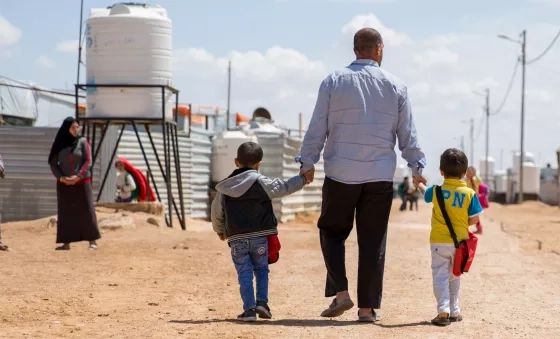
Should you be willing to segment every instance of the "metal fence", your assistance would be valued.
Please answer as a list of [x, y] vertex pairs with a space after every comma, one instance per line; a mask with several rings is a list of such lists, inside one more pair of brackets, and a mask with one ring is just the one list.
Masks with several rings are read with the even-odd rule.
[[[47, 161], [51, 145], [57, 132], [58, 128], [43, 128], [16, 126], [0, 126], [0, 153], [3, 158], [6, 171], [6, 178], [0, 181], [0, 210], [2, 214], [2, 220], [5, 222], [37, 219], [57, 214], [56, 183]], [[108, 160], [102, 149], [94, 167], [94, 174], [99, 175], [102, 162]], [[99, 184], [93, 183], [94, 194], [97, 194]]]
[[[258, 141], [263, 149], [264, 156], [260, 171], [263, 175], [274, 178], [289, 178], [298, 175], [299, 171], [299, 164], [295, 162], [294, 158], [299, 153], [301, 146], [301, 140], [282, 135], [257, 133]], [[321, 190], [324, 179], [323, 165], [322, 160], [316, 165], [315, 181], [300, 191], [280, 199], [273, 201], [274, 210], [278, 220], [284, 222], [294, 219], [296, 213], [308, 212], [320, 209], [321, 203]]]
[[[58, 128], [46, 128], [1, 126], [0, 131], [0, 150], [6, 169], [6, 178], [0, 181], [0, 207], [4, 221], [30, 220], [50, 216], [56, 214], [56, 184], [46, 160]], [[211, 139], [214, 133], [203, 129], [192, 127], [190, 136], [179, 134], [179, 151], [185, 203], [185, 214], [191, 217], [208, 219], [210, 206], [208, 191], [211, 179], [210, 165], [211, 159]], [[297, 175], [300, 167], [294, 160], [301, 146], [301, 140], [287, 136], [258, 134], [259, 142], [263, 147], [265, 155], [261, 172], [269, 177], [287, 178]], [[293, 219], [298, 212], [319, 210], [321, 202], [321, 189], [324, 178], [322, 161], [316, 165], [315, 181], [301, 191], [274, 202], [274, 207], [279, 221], [284, 222]], [[105, 202], [114, 201], [116, 175], [114, 167], [109, 162], [117, 137], [117, 126], [110, 126], [94, 167], [93, 189], [96, 198], [105, 170], [109, 167], [109, 173], [100, 200]], [[146, 173], [148, 171], [134, 131], [124, 130], [116, 155], [125, 157], [135, 166]], [[139, 132], [162, 202], [167, 206], [167, 194], [163, 177], [149, 141], [147, 133]], [[163, 141], [161, 133], [152, 133], [153, 139], [159, 154], [163, 155]], [[178, 205], [179, 200], [177, 187], [176, 172], [172, 171], [172, 193]]]
[[[183, 186], [183, 193], [185, 201], [185, 215], [196, 218], [209, 218], [209, 200], [208, 189], [210, 181], [211, 137], [213, 133], [200, 129], [192, 128], [190, 137], [184, 134], [179, 134], [179, 153], [181, 169], [181, 175]], [[118, 147], [117, 155], [124, 157], [136, 167], [145, 173], [149, 171], [144, 159], [135, 132], [125, 130]], [[167, 191], [163, 177], [146, 132], [139, 132], [155, 182], [162, 203], [167, 207]], [[154, 143], [163, 166], [163, 138], [161, 133], [152, 132]], [[172, 171], [171, 178], [171, 186], [173, 197], [178, 205], [179, 200], [176, 171]], [[174, 162], [173, 153], [170, 160]]]

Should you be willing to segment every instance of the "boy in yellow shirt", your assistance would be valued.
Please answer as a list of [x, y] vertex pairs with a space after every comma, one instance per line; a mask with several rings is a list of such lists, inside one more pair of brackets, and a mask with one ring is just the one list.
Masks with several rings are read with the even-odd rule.
[[[454, 243], [435, 196], [435, 185], [428, 188], [423, 184], [415, 180], [415, 184], [424, 195], [425, 201], [434, 205], [432, 212], [430, 238], [432, 263], [433, 289], [437, 302], [438, 316], [431, 320], [433, 325], [446, 326], [453, 322], [462, 321], [459, 305], [459, 297], [460, 277], [454, 276], [452, 272], [455, 249]], [[464, 176], [468, 167], [468, 160], [465, 154], [457, 149], [447, 149], [440, 157], [440, 172], [444, 178], [444, 182], [441, 188], [446, 210], [457, 237], [458, 242], [468, 239], [468, 227], [477, 223], [480, 215], [483, 211], [477, 195], [473, 189], [469, 188], [465, 182], [461, 180]]]

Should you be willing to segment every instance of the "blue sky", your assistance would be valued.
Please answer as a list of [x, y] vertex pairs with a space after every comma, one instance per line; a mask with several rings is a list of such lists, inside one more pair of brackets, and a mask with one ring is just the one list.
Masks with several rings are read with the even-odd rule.
[[[226, 106], [226, 65], [229, 58], [233, 60], [232, 110], [248, 114], [259, 104], [271, 109], [275, 119], [286, 126], [297, 127], [297, 113], [303, 111], [305, 122], [310, 119], [319, 83], [329, 72], [352, 61], [351, 38], [357, 28], [371, 26], [380, 30], [386, 41], [384, 67], [399, 76], [409, 87], [422, 147], [426, 149], [431, 167], [437, 168], [438, 155], [446, 147], [458, 146], [460, 135], [468, 136], [468, 126], [460, 122], [472, 117], [476, 119], [475, 159], [483, 157], [483, 133], [479, 133], [483, 99], [472, 94], [472, 90], [491, 89], [491, 107], [496, 108], [504, 96], [519, 49], [513, 44], [496, 38], [496, 34], [503, 33], [515, 36], [523, 29], [528, 29], [528, 59], [539, 54], [559, 30], [560, 0], [494, 0], [461, 2], [438, 0], [282, 0], [209, 1], [161, 0], [153, 3], [166, 8], [173, 22], [175, 70], [173, 84], [181, 90], [181, 102]], [[22, 33], [18, 39], [8, 37], [5, 28], [0, 33], [0, 74], [15, 79], [28, 80], [53, 88], [72, 88], [76, 80], [77, 53], [71, 42], [78, 39], [79, 0], [58, 0], [54, 2], [35, 0], [15, 1], [0, 1], [0, 28], [7, 23]], [[554, 62], [560, 58], [560, 41], [542, 60], [527, 69], [527, 149], [539, 156], [542, 162], [554, 161], [560, 125], [559, 113], [560, 67]], [[491, 155], [499, 161], [500, 153], [504, 153], [504, 166], [509, 165], [512, 151], [519, 147], [519, 76], [510, 96], [502, 112], [491, 120]], [[100, 0], [85, 0], [85, 20], [91, 7], [104, 7], [114, 3]]]

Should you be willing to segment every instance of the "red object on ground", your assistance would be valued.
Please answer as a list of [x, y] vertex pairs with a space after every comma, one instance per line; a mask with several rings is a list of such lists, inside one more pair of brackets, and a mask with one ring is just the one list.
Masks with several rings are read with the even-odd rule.
[[267, 237], [268, 243], [268, 258], [269, 264], [271, 264], [276, 263], [279, 259], [279, 252], [281, 248], [281, 245], [279, 239], [277, 235], [271, 235]]
[[126, 171], [133, 176], [134, 180], [137, 185], [139, 192], [138, 202], [143, 202], [147, 201], [148, 202], [157, 201], [156, 195], [152, 187], [148, 185], [148, 181], [144, 173], [135, 167], [125, 158], [120, 157], [117, 159], [123, 163]]

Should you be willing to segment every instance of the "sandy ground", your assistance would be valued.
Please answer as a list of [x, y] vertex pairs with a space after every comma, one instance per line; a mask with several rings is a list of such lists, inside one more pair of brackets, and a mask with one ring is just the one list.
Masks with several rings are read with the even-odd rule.
[[[0, 253], [0, 338], [182, 338], [367, 338], [560, 338], [560, 325], [556, 318], [560, 311], [559, 283], [560, 279], [560, 257], [553, 252], [525, 246], [522, 238], [501, 231], [500, 220], [517, 220], [515, 229], [526, 237], [541, 237], [543, 231], [531, 213], [543, 215], [550, 212], [550, 221], [558, 216], [556, 210], [537, 206], [507, 207], [496, 206], [488, 215], [478, 253], [471, 271], [462, 278], [461, 301], [465, 320], [445, 328], [432, 327], [428, 322], [436, 313], [434, 298], [432, 294], [428, 237], [430, 207], [422, 204], [420, 212], [399, 213], [396, 202], [390, 225], [382, 312], [383, 320], [377, 324], [357, 324], [355, 309], [334, 320], [325, 320], [317, 316], [330, 301], [322, 297], [325, 271], [313, 215], [281, 227], [282, 254], [279, 263], [271, 266], [270, 304], [275, 319], [254, 324], [239, 324], [232, 320], [242, 310], [236, 277], [226, 244], [218, 240], [207, 222], [190, 222], [188, 232], [150, 225], [145, 222], [147, 215], [135, 212], [136, 228], [104, 231], [99, 251], [88, 251], [86, 243], [75, 244], [70, 252], [54, 252], [55, 229], [47, 227], [48, 219], [3, 225], [3, 236], [13, 251]], [[354, 233], [347, 243], [347, 261], [352, 293], [355, 289], [357, 245]], [[559, 234], [557, 228], [545, 234]], [[558, 226], [549, 222], [547, 227]]]

